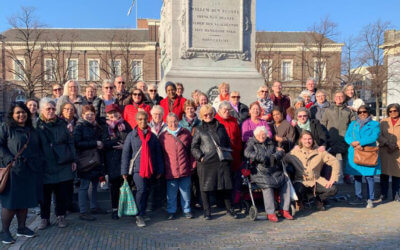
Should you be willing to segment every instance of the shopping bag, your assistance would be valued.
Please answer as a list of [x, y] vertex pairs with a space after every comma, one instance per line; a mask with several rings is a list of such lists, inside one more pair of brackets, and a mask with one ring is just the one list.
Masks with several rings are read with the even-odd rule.
[[120, 194], [118, 210], [118, 216], [121, 217], [125, 215], [126, 216], [133, 216], [137, 214], [138, 210], [131, 190], [127, 181], [128, 180], [124, 180], [124, 182], [120, 189]]

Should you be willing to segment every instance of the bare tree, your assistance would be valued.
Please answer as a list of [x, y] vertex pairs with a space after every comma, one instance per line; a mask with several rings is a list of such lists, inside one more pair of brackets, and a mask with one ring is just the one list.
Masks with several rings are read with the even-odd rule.
[[104, 73], [105, 74], [107, 79], [112, 79], [116, 77], [121, 74], [120, 69], [121, 71], [121, 60], [118, 60], [118, 58], [121, 58], [121, 51], [120, 46], [116, 43], [118, 43], [117, 35], [114, 33], [109, 39], [108, 45], [108, 49], [105, 51], [100, 51], [96, 48], [98, 55], [100, 59], [100, 71]]
[[280, 53], [275, 51], [274, 48], [276, 43], [276, 39], [273, 37], [271, 37], [270, 40], [265, 43], [263, 43], [256, 45], [256, 58], [260, 59], [256, 62], [257, 67], [264, 78], [264, 82], [267, 87], [271, 87], [271, 86], [273, 79], [273, 75], [280, 71], [280, 65], [279, 63]]
[[43, 87], [43, 77], [45, 73], [41, 68], [42, 64], [43, 48], [41, 43], [44, 32], [41, 28], [43, 27], [34, 16], [34, 9], [30, 7], [21, 7], [21, 13], [8, 19], [8, 22], [16, 32], [16, 41], [10, 41], [6, 39], [5, 45], [7, 46], [7, 57], [10, 58], [17, 67], [11, 67], [7, 70], [14, 75], [16, 79], [18, 79], [25, 93], [28, 98], [34, 97]]
[[342, 54], [342, 70], [341, 81], [344, 83], [354, 83], [359, 81], [362, 79], [362, 75], [360, 71], [360, 68], [362, 65], [359, 55], [360, 52], [359, 43], [358, 39], [352, 36], [350, 36], [345, 42], [345, 43]]

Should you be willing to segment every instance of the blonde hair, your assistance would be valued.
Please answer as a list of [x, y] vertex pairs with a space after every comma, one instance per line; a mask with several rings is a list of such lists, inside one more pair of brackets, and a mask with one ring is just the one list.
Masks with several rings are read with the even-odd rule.
[[218, 89], [219, 93], [221, 93], [221, 89], [224, 87], [227, 87], [228, 89], [228, 93], [230, 90], [230, 85], [228, 83], [224, 82], [223, 82], [218, 85]]
[[199, 118], [202, 120], [204, 120], [204, 114], [209, 112], [211, 111], [214, 117], [215, 113], [215, 111], [211, 104], [207, 104], [202, 106], [201, 107], [199, 113]]

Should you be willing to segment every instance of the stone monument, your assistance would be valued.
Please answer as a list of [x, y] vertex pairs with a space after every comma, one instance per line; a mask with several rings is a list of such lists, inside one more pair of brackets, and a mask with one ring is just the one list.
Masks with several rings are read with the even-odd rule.
[[166, 81], [181, 82], [185, 88], [184, 96], [189, 97], [193, 90], [198, 89], [215, 97], [217, 87], [220, 82], [228, 82], [233, 90], [241, 91], [241, 101], [247, 104], [256, 99], [257, 88], [263, 84], [263, 76], [256, 71], [255, 56], [255, 10], [256, 0], [164, 0], [161, 12], [160, 36], [162, 79], [159, 89], [160, 93], [165, 94], [164, 86]]

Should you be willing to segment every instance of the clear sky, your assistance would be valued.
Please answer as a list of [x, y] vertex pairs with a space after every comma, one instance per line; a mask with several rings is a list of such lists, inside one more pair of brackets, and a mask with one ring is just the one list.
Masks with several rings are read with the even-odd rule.
[[[328, 15], [330, 20], [338, 24], [339, 35], [336, 40], [341, 42], [349, 36], [356, 34], [366, 25], [379, 19], [391, 22], [395, 28], [400, 29], [400, 0], [288, 0], [284, 1], [274, 0], [257, 0], [257, 30], [274, 31], [305, 31], [313, 24]], [[9, 28], [7, 18], [17, 13], [22, 5], [35, 7], [37, 18], [49, 27], [64, 28], [135, 28], [135, 9], [130, 16], [126, 15], [132, 0], [0, 0], [0, 33]], [[159, 18], [162, 0], [137, 0], [139, 18]]]

